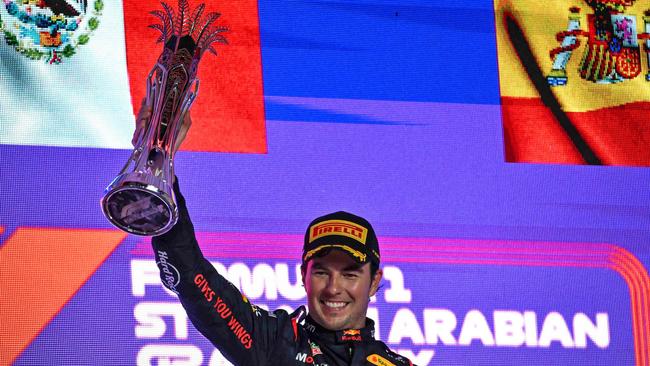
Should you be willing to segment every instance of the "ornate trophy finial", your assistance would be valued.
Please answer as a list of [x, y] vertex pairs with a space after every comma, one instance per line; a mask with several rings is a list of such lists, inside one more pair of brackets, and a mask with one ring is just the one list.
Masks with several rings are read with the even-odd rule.
[[205, 7], [203, 3], [196, 7], [190, 16], [190, 8], [187, 0], [179, 0], [178, 7], [178, 13], [175, 17], [174, 10], [164, 2], [161, 3], [165, 11], [157, 10], [149, 12], [160, 19], [161, 24], [152, 24], [148, 27], [158, 30], [161, 34], [157, 42], [164, 42], [165, 46], [175, 51], [180, 48], [187, 48], [188, 50], [197, 51], [199, 59], [206, 49], [216, 55], [216, 51], [212, 46], [214, 42], [227, 44], [227, 40], [220, 34], [228, 30], [227, 27], [219, 26], [214, 24], [221, 14], [216, 12], [209, 13], [204, 18], [202, 17]]
[[172, 186], [174, 176], [173, 165], [174, 146], [183, 121], [198, 93], [199, 80], [196, 76], [199, 61], [206, 50], [216, 55], [216, 51], [213, 47], [214, 43], [228, 44], [222, 33], [228, 29], [214, 23], [221, 15], [215, 11], [202, 17], [206, 5], [200, 4], [190, 15], [190, 8], [187, 0], [179, 0], [177, 15], [167, 3], [161, 2], [164, 11], [156, 10], [149, 13], [161, 19], [161, 24], [153, 24], [148, 27], [158, 30], [161, 34], [157, 42], [164, 42], [163, 50], [147, 79], [146, 97], [143, 107], [151, 110], [151, 116], [144, 131], [137, 140], [133, 153], [120, 173], [106, 189], [101, 204], [105, 215], [112, 224], [129, 233], [140, 235], [160, 235], [169, 230], [177, 222], [178, 212]]

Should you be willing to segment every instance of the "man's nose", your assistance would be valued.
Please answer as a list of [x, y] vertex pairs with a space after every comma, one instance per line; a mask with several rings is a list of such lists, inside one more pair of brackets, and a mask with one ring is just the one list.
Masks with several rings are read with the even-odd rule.
[[340, 286], [341, 282], [340, 281], [340, 275], [334, 273], [329, 276], [328, 279], [325, 289], [326, 290], [328, 294], [333, 295], [337, 294], [341, 291]]

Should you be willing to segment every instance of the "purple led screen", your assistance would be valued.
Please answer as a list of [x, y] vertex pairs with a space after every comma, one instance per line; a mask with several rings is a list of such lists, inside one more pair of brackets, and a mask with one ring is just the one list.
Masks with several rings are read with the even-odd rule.
[[[334, 210], [346, 210], [368, 218], [378, 232], [385, 276], [382, 288], [370, 304], [368, 315], [377, 321], [378, 338], [419, 365], [647, 365], [650, 360], [650, 282], [650, 169], [637, 167], [507, 163], [505, 157], [492, 3], [453, 1], [443, 7], [420, 1], [291, 2], [293, 7], [273, 1], [259, 1], [267, 153], [254, 154], [180, 151], [175, 160], [176, 172], [205, 256], [256, 304], [271, 309], [294, 309], [306, 302], [297, 269], [304, 230], [313, 218]], [[129, 155], [128, 149], [37, 146], [9, 143], [0, 145], [0, 255], [2, 272], [3, 310], [0, 334], [1, 365], [228, 365], [219, 352], [192, 327], [175, 296], [161, 286], [148, 239], [120, 233], [103, 217], [98, 201]], [[329, 29], [332, 37], [324, 37], [321, 29]]]

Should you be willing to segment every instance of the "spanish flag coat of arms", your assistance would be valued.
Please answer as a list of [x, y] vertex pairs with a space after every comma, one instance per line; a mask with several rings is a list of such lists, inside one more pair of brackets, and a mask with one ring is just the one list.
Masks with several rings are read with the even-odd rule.
[[506, 160], [512, 162], [524, 162], [650, 166], [650, 1], [628, 0], [554, 0], [543, 2], [532, 0], [495, 0], [496, 29]]

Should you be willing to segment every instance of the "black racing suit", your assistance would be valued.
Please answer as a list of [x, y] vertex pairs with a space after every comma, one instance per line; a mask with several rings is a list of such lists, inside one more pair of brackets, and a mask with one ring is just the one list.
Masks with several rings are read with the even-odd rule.
[[198, 245], [184, 199], [176, 182], [174, 186], [179, 210], [178, 223], [168, 232], [151, 240], [163, 284], [177, 294], [191, 321], [197, 329], [217, 347], [223, 355], [235, 365], [260, 366], [275, 365], [280, 366], [303, 365], [335, 366], [350, 365], [377, 365], [386, 366], [413, 365], [409, 360], [390, 351], [384, 343], [374, 339], [374, 323], [367, 318], [365, 328], [357, 330], [329, 331], [312, 321], [302, 306], [291, 314], [284, 310], [269, 312], [253, 305], [204, 258]]

